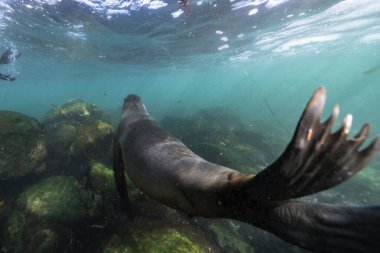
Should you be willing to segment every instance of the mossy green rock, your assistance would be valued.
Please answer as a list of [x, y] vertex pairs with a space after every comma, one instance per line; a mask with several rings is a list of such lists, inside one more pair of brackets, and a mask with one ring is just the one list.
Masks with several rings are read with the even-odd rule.
[[24, 176], [34, 171], [40, 170], [44, 168], [44, 163], [46, 156], [46, 149], [44, 136], [42, 127], [36, 119], [19, 113], [8, 111], [0, 111], [0, 117], [1, 121], [0, 128], [0, 180], [4, 180], [17, 177]]
[[340, 200], [345, 202], [357, 204], [380, 204], [380, 181], [379, 170], [371, 167], [366, 167], [359, 173], [347, 182], [333, 189], [334, 192], [339, 194], [336, 196], [340, 197]]
[[38, 253], [47, 253], [60, 252], [61, 249], [59, 248], [60, 244], [60, 240], [59, 236], [54, 230], [47, 228], [37, 231], [33, 236], [33, 241], [34, 243], [33, 248], [33, 252]]
[[91, 164], [90, 171], [89, 176], [90, 174], [90, 180], [93, 191], [98, 194], [109, 198], [116, 197], [117, 197], [117, 193], [114, 179], [113, 170], [101, 163], [100, 163], [95, 162]]
[[79, 99], [74, 99], [76, 100], [71, 100], [59, 107], [57, 106], [52, 110], [47, 113], [45, 117], [45, 123], [49, 125], [58, 123], [62, 121], [65, 122], [78, 122], [82, 124], [86, 124], [90, 122], [95, 120], [99, 120], [109, 122], [109, 116], [103, 111], [95, 105]]
[[[192, 150], [199, 155], [209, 161], [218, 164], [242, 171], [248, 168], [255, 168], [265, 163], [265, 156], [257, 149], [254, 146], [241, 144], [231, 145], [225, 146], [220, 144], [204, 143], [193, 145]], [[250, 171], [251, 173], [254, 171]]]
[[211, 108], [206, 108], [199, 111], [194, 115], [185, 119], [183, 119], [172, 117], [166, 117], [162, 120], [161, 125], [164, 128], [169, 130], [173, 134], [182, 140], [187, 145], [191, 146], [199, 141], [211, 143], [227, 142], [232, 138], [234, 131], [235, 131], [244, 127], [240, 119], [233, 114], [229, 109], [222, 107], [213, 107]]
[[257, 168], [266, 166], [268, 159], [272, 159], [274, 153], [272, 149], [271, 144], [267, 143], [266, 138], [251, 128], [244, 125], [239, 118], [226, 108], [220, 107], [214, 107], [201, 110], [195, 114], [184, 119], [172, 117], [166, 117], [161, 121], [161, 126], [166, 129], [179, 139], [193, 151], [202, 157], [209, 161], [238, 170], [243, 170], [246, 172], [252, 172], [251, 168]]
[[96, 106], [81, 100], [74, 100], [66, 103], [60, 107], [57, 107], [45, 115], [45, 123], [47, 131], [48, 158], [49, 164], [53, 163], [52, 167], [59, 171], [63, 171], [68, 174], [80, 177], [87, 173], [88, 168], [92, 161], [110, 162], [113, 136], [113, 128], [109, 119], [108, 115]]
[[19, 253], [23, 252], [44, 253], [48, 253], [63, 252], [62, 249], [64, 249], [68, 242], [66, 238], [56, 232], [53, 228], [43, 227], [39, 227], [39, 224], [30, 225], [27, 221], [27, 215], [19, 210], [14, 210], [7, 223], [5, 227], [4, 234], [3, 238], [0, 239], [0, 245], [2, 245], [1, 252], [8, 252]]
[[0, 242], [2, 246], [6, 251], [4, 252], [15, 252], [13, 253], [23, 252], [24, 243], [25, 239], [26, 223], [26, 219], [25, 214], [21, 212], [17, 210], [13, 211], [6, 225], [5, 226], [4, 235]]
[[[90, 179], [92, 189], [95, 193], [100, 195], [108, 201], [111, 200], [119, 199], [119, 197], [116, 188], [113, 170], [105, 165], [97, 162], [93, 162], [90, 167], [89, 179]], [[128, 192], [130, 200], [132, 201], [136, 199], [140, 199], [143, 193], [133, 184], [127, 176], [126, 176]]]
[[56, 176], [41, 180], [40, 182], [32, 186], [22, 193], [17, 202], [18, 206], [28, 214], [45, 220], [69, 224], [90, 219], [96, 214], [96, 206], [100, 201], [91, 199], [91, 194], [82, 188], [75, 178], [63, 176]]
[[226, 220], [221, 222], [211, 223], [208, 228], [216, 235], [219, 245], [230, 252], [249, 253], [253, 253], [254, 251], [253, 247], [246, 241], [243, 238], [236, 230], [234, 223], [231, 221]]
[[[110, 123], [98, 120], [96, 120], [88, 124], [77, 127], [77, 135], [69, 149], [69, 153], [73, 155], [81, 154], [87, 156], [88, 159], [104, 160], [104, 154], [109, 154], [108, 152], [110, 151], [113, 137], [113, 129]], [[89, 157], [94, 155], [97, 157]]]
[[[208, 252], [198, 245], [185, 235], [175, 229], [167, 228], [165, 229], [159, 229], [147, 232], [148, 231], [132, 233], [133, 241], [129, 240], [125, 240], [118, 235], [113, 236], [107, 246], [106, 245], [101, 253], [120, 253], [125, 252], [138, 253], [142, 252], [149, 253], [165, 253], [169, 252], [184, 253], [199, 253]], [[129, 241], [130, 245], [128, 245], [127, 241]]]
[[48, 132], [48, 139], [47, 144], [48, 150], [48, 154], [50, 158], [57, 158], [61, 157], [65, 154], [67, 154], [67, 152], [74, 141], [77, 135], [77, 129], [74, 125], [66, 123], [61, 123], [63, 124], [58, 124], [55, 128], [51, 129], [52, 130]]

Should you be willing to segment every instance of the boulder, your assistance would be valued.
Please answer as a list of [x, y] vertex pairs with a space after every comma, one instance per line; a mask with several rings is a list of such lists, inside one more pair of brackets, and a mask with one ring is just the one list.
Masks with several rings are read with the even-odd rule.
[[204, 253], [208, 252], [208, 251], [184, 234], [173, 228], [163, 228], [161, 229], [156, 229], [151, 231], [139, 232], [132, 232], [132, 238], [126, 240], [122, 235], [118, 234], [113, 235], [110, 240], [108, 244], [104, 246], [102, 253], [110, 253], [127, 252], [136, 253], [140, 252], [151, 253], [165, 253], [169, 252], [186, 253]]
[[74, 177], [62, 176], [53, 176], [42, 180], [36, 184], [28, 188], [22, 193], [20, 195], [17, 201], [17, 207], [31, 217], [63, 224], [74, 224], [83, 223], [96, 217], [97, 213], [97, 206], [100, 202], [99, 199], [94, 199], [94, 196], [89, 191], [82, 188], [82, 187]]
[[81, 124], [86, 124], [91, 122], [95, 120], [99, 120], [109, 122], [109, 118], [108, 114], [103, 111], [95, 105], [79, 99], [75, 99], [67, 102], [61, 106], [53, 105], [55, 107], [45, 115], [44, 121], [46, 125], [51, 125], [56, 124], [60, 122], [73, 122]]
[[245, 126], [240, 119], [229, 110], [222, 107], [205, 108], [191, 116], [185, 118], [167, 117], [162, 119], [161, 126], [179, 139], [185, 144], [194, 152], [209, 161], [215, 163], [245, 172], [256, 172], [261, 168], [266, 166], [268, 159], [273, 157], [273, 152], [270, 144], [266, 142], [266, 138], [259, 133]]
[[37, 173], [45, 169], [46, 149], [44, 133], [44, 129], [38, 121], [33, 118], [20, 113], [8, 111], [0, 111], [0, 117], [1, 121], [0, 128], [0, 180], [7, 180], [25, 176], [31, 173]]
[[87, 174], [92, 161], [96, 160], [108, 164], [111, 160], [111, 153], [113, 136], [113, 128], [109, 119], [108, 115], [96, 106], [81, 100], [73, 100], [66, 103], [60, 107], [56, 107], [46, 114], [44, 122], [47, 130], [48, 165], [57, 172], [80, 177]]

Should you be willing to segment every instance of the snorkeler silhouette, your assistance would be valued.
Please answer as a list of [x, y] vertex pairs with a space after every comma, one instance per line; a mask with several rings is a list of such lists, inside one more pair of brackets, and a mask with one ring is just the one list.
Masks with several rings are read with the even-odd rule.
[[[10, 48], [9, 48], [1, 55], [0, 60], [0, 64], [8, 64], [12, 62], [17, 58], [20, 57], [21, 53]], [[8, 74], [4, 74], [0, 73], [0, 80], [13, 81], [16, 79], [16, 78]]]
[[180, 8], [182, 4], [183, 6], [186, 11], [187, 16], [191, 15], [190, 14], [190, 9], [189, 0], [179, 0], [178, 2], [180, 6]]

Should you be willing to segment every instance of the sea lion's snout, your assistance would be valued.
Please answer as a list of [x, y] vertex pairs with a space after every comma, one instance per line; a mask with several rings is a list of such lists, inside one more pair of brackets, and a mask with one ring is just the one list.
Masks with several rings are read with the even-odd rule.
[[147, 111], [144, 104], [142, 100], [139, 96], [134, 94], [129, 94], [124, 100], [124, 101], [122, 112], [123, 116], [125, 112], [126, 113], [135, 112], [140, 112], [147, 113]]

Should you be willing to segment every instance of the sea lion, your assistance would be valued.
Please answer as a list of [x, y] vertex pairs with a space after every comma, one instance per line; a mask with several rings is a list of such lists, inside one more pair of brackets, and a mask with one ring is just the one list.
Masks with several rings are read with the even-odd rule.
[[159, 127], [149, 115], [140, 97], [131, 94], [125, 98], [120, 122], [113, 145], [113, 160], [114, 174], [118, 192], [121, 198], [126, 205], [127, 215], [132, 215], [127, 205], [128, 196], [124, 174], [124, 168], [132, 182], [152, 199], [193, 216], [200, 216], [216, 218], [227, 218], [246, 222], [270, 232], [287, 241], [304, 248], [319, 252], [377, 252], [380, 247], [380, 206], [362, 206], [334, 205], [302, 202], [294, 199], [322, 191], [335, 186], [353, 176], [372, 160], [380, 147], [380, 137], [376, 138], [367, 148], [359, 149], [369, 134], [369, 125], [365, 124], [357, 135], [352, 139], [347, 139], [352, 121], [352, 115], [347, 115], [342, 126], [336, 133], [330, 132], [339, 112], [339, 107], [335, 106], [331, 116], [321, 124], [320, 118], [326, 99], [325, 89], [321, 87], [314, 92], [303, 113], [291, 141], [281, 156], [272, 164], [256, 175], [243, 173], [215, 164], [208, 162], [194, 153], [175, 137]]
[[11, 81], [12, 81], [16, 80], [16, 78], [8, 74], [4, 74], [0, 73], [0, 80]]
[[[10, 48], [6, 48], [8, 49], [0, 56], [0, 65], [3, 64], [7, 64], [12, 63], [15, 59], [20, 57], [21, 55], [21, 53]], [[8, 74], [4, 74], [0, 73], [0, 80], [12, 81], [16, 80], [16, 78]]]
[[20, 57], [21, 55], [21, 53], [11, 48], [7, 48], [7, 49], [0, 57], [0, 64], [7, 64], [12, 63], [15, 59]]

